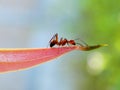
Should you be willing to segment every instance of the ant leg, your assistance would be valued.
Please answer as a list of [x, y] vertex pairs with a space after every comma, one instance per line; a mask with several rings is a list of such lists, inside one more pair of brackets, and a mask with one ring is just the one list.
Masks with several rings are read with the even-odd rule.
[[67, 46], [71, 46], [70, 45], [67, 41]]
[[[88, 46], [88, 44], [84, 41], [79, 38], [78, 38], [74, 40], [79, 40], [86, 46]], [[82, 46], [84, 46], [82, 44], [78, 43], [76, 44], [78, 44]]]
[[85, 46], [79, 43], [75, 43], [77, 44], [83, 47]]
[[66, 44], [68, 45], [66, 46], [70, 46], [70, 44], [66, 38], [64, 39], [65, 43]]
[[89, 45], [84, 41], [82, 39], [81, 42], [83, 42], [84, 45], [87, 46]]
[[62, 45], [63, 41], [63, 38], [61, 37], [59, 42], [58, 43], [59, 46]]
[[65, 38], [63, 39], [61, 45], [62, 43], [62, 46], [66, 45], [68, 42], [69, 41]]

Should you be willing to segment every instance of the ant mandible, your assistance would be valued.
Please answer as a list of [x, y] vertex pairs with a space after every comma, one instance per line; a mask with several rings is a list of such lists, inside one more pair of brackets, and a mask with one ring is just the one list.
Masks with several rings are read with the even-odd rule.
[[[58, 40], [58, 33], [56, 33], [51, 39], [49, 42], [51, 48], [52, 47], [56, 45], [61, 46], [67, 45], [65, 44], [70, 45], [74, 45], [79, 44], [80, 46], [84, 46], [82, 44], [78, 43], [77, 43], [73, 40], [68, 40], [65, 38], [63, 39], [62, 37], [59, 42]], [[88, 46], [85, 42], [82, 41], [84, 44]]]

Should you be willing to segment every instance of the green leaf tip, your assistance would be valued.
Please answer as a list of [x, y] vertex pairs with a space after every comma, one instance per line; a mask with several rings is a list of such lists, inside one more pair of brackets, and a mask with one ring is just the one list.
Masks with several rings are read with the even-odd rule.
[[100, 44], [100, 47], [108, 46], [108, 44]]

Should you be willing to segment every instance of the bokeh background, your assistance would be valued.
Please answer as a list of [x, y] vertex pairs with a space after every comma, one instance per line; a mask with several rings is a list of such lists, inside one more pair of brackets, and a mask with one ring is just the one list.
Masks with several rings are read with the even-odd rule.
[[[64, 37], [70, 39], [80, 38], [86, 42], [90, 45], [106, 43], [110, 46], [87, 52], [79, 51], [74, 51], [67, 54], [52, 61], [42, 64], [37, 67], [30, 69], [22, 71], [11, 72], [11, 73], [0, 74], [0, 90], [120, 90], [120, 29], [120, 0], [0, 0], [0, 48], [25, 48], [40, 47], [40, 48], [48, 46], [48, 42], [55, 33], [59, 33], [59, 37]], [[80, 42], [79, 40], [75, 42]]]

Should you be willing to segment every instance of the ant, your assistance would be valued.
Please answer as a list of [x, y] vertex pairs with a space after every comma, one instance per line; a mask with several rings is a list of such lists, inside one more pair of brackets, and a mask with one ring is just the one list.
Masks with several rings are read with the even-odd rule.
[[[67, 45], [65, 44], [70, 45], [74, 45], [79, 44], [77, 45], [84, 46], [82, 44], [74, 42], [76, 41], [74, 40], [68, 40], [65, 38], [63, 39], [62, 37], [59, 42], [58, 40], [58, 33], [56, 33], [51, 39], [49, 42], [51, 48], [52, 47], [56, 45], [61, 46]], [[87, 46], [88, 46], [85, 42], [81, 41]]]
[[[90, 46], [87, 44], [86, 43], [78, 38], [83, 44], [77, 43], [75, 42], [75, 40], [68, 40], [65, 38], [63, 39], [63, 38], [60, 39], [60, 41], [58, 41], [58, 34], [57, 33], [53, 36], [49, 42], [50, 43], [50, 46], [52, 48], [53, 46], [58, 45], [58, 46], [63, 46], [67, 44], [67, 45], [74, 45], [75, 46], [77, 44], [79, 45], [80, 50], [83, 50], [83, 51], [89, 51], [89, 50], [93, 50], [93, 49], [99, 48], [99, 47], [108, 46], [107, 44], [98, 44], [98, 45]], [[77, 40], [77, 39], [76, 40]], [[83, 45], [84, 44], [84, 45]]]

